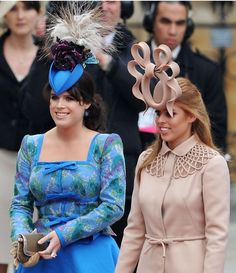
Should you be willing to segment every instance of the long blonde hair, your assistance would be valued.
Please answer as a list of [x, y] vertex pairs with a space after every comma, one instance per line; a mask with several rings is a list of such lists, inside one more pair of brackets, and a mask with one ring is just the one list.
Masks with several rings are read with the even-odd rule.
[[[182, 91], [182, 95], [178, 98], [177, 97], [176, 103], [186, 112], [196, 117], [196, 119], [192, 125], [192, 133], [197, 135], [201, 142], [214, 149], [217, 149], [214, 144], [212, 139], [210, 121], [209, 117], [200, 92], [195, 85], [191, 83], [191, 81], [186, 78], [179, 77], [177, 80], [180, 87]], [[146, 167], [153, 161], [160, 151], [162, 144], [162, 140], [158, 134], [155, 141], [149, 148], [149, 152], [146, 156], [138, 171], [138, 177], [140, 177], [141, 171]]]

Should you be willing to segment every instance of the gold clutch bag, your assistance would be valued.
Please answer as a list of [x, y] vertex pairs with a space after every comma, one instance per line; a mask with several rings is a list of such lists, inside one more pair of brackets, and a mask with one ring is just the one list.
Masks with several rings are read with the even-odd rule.
[[19, 262], [24, 264], [25, 263], [36, 253], [40, 251], [42, 251], [46, 249], [48, 245], [47, 243], [39, 244], [38, 243], [39, 240], [44, 237], [44, 235], [39, 233], [32, 233], [28, 234], [20, 234], [18, 238], [17, 253], [17, 258]]
[[44, 237], [44, 235], [36, 232], [31, 232], [33, 233], [25, 234], [19, 234], [18, 240], [13, 242], [12, 245], [11, 253], [14, 259], [14, 264], [17, 268], [20, 262], [25, 267], [31, 267], [38, 263], [40, 256], [38, 252], [46, 249], [48, 245], [48, 243], [38, 244], [39, 240]]

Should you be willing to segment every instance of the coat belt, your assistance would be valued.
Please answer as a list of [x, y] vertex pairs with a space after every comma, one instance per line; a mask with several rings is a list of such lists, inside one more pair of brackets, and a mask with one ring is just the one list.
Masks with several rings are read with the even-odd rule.
[[[167, 257], [166, 256], [166, 246], [170, 245], [171, 243], [178, 242], [190, 241], [199, 240], [204, 240], [205, 238], [205, 236], [203, 235], [188, 237], [180, 238], [159, 238], [151, 236], [152, 235], [145, 234], [145, 237], [149, 244], [150, 244], [150, 248], [151, 247], [155, 245], [161, 245], [163, 250], [163, 258]], [[146, 250], [147, 251], [149, 248]]]

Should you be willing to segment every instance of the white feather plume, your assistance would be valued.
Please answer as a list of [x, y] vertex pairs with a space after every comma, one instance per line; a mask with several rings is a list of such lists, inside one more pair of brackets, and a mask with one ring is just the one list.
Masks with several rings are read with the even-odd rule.
[[104, 51], [109, 52], [113, 51], [114, 47], [110, 45], [105, 44], [104, 36], [115, 30], [111, 26], [107, 26], [107, 25], [103, 23], [101, 10], [97, 7], [93, 9], [83, 6], [79, 9], [71, 2], [66, 9], [61, 9], [57, 15], [51, 15], [52, 21], [51, 26], [48, 30], [48, 34], [49, 34], [47, 46], [50, 47], [54, 42], [55, 44], [57, 37], [61, 40], [65, 40], [69, 42], [72, 42], [78, 45], [83, 46], [91, 51], [91, 53], [95, 55], [97, 51]]

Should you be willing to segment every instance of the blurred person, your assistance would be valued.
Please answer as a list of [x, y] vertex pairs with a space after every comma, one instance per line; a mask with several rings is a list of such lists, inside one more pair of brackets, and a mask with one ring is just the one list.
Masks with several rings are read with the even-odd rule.
[[143, 105], [136, 98], [132, 96], [131, 90], [134, 80], [129, 74], [127, 70], [127, 62], [131, 59], [130, 48], [136, 39], [133, 35], [121, 21], [129, 18], [133, 13], [133, 1], [101, 1], [101, 10], [103, 14], [103, 19], [106, 24], [116, 27], [116, 32], [108, 34], [105, 38], [107, 44], [114, 44], [116, 51], [111, 55], [97, 52], [96, 56], [99, 61], [99, 66], [89, 67], [89, 72], [96, 78], [96, 86], [106, 104], [107, 110], [107, 131], [119, 134], [124, 144], [124, 153], [126, 164], [126, 179], [127, 183], [126, 192], [126, 202], [125, 213], [122, 219], [114, 224], [112, 228], [117, 235], [116, 240], [120, 246], [124, 228], [127, 223], [127, 217], [130, 209], [135, 167], [137, 162], [138, 156], [141, 151], [141, 142], [137, 124], [138, 118], [138, 113], [144, 109]]
[[26, 79], [32, 64], [36, 56], [38, 48], [34, 44], [32, 35], [40, 13], [40, 5], [39, 1], [0, 1], [0, 18], [4, 31], [0, 39], [0, 91], [2, 99], [2, 104], [0, 112], [0, 129], [1, 133], [0, 140], [0, 170], [1, 176], [0, 199], [0, 216], [1, 222], [0, 245], [0, 272], [5, 273], [7, 270], [7, 265], [10, 261], [9, 248], [10, 250], [10, 240], [9, 236], [10, 230], [8, 212], [11, 197], [14, 178], [15, 168], [16, 152], [19, 148], [23, 137], [28, 131], [28, 120], [23, 116], [20, 103], [21, 97], [20, 89]]
[[[198, 52], [194, 52], [189, 45], [188, 40], [191, 36], [194, 30], [194, 23], [191, 17], [192, 9], [190, 1], [150, 1], [150, 10], [144, 15], [143, 25], [146, 31], [152, 34], [151, 38], [148, 42], [152, 50], [151, 54], [153, 54], [153, 50], [160, 44], [166, 44], [172, 51], [173, 59], [180, 65], [180, 76], [190, 79], [199, 89], [211, 120], [211, 128], [215, 145], [225, 153], [227, 149], [226, 139], [227, 131], [227, 108], [225, 96], [223, 88], [223, 74], [218, 64]], [[148, 133], [141, 133], [144, 148], [154, 140], [153, 130]], [[153, 110], [148, 110], [151, 111], [151, 119], [147, 123], [148, 125], [153, 124]], [[138, 122], [143, 123], [142, 119], [146, 120], [142, 113], [140, 121]]]
[[[134, 94], [156, 110], [156, 121], [159, 133], [154, 143], [140, 155], [137, 165], [131, 209], [128, 219], [128, 224], [125, 229], [115, 273], [133, 273], [137, 264], [137, 273], [223, 273], [229, 226], [230, 202], [230, 180], [228, 167], [224, 158], [213, 144], [210, 128], [210, 121], [199, 89], [186, 78], [175, 78], [179, 72], [178, 65], [171, 60], [171, 51], [165, 45], [161, 45], [154, 50], [155, 58], [155, 65], [148, 60], [150, 50], [146, 43], [139, 43], [137, 48], [133, 48], [134, 64], [130, 64], [130, 73], [140, 80], [133, 90]], [[152, 97], [149, 84], [152, 77], [161, 79], [156, 86]], [[144, 68], [145, 76], [139, 75], [135, 69], [139, 64]], [[145, 62], [145, 66], [138, 56], [138, 47], [142, 49]], [[168, 65], [172, 70], [172, 76], [168, 77], [166, 71]]]
[[[102, 41], [103, 26], [96, 15], [96, 11], [85, 11], [75, 17], [70, 13], [70, 9], [64, 8], [61, 13], [60, 22], [55, 21], [49, 34], [52, 39], [48, 46], [51, 50], [53, 60], [49, 72], [49, 85], [45, 89], [49, 102], [50, 113], [56, 126], [43, 134], [26, 135], [23, 140], [18, 155], [14, 195], [12, 201], [10, 213], [12, 226], [11, 236], [14, 243], [12, 251], [17, 268], [16, 273], [56, 272], [65, 273], [70, 272], [93, 273], [99, 272], [113, 273], [117, 258], [119, 249], [114, 239], [110, 226], [123, 215], [125, 200], [125, 166], [122, 139], [116, 134], [105, 134], [100, 132], [103, 127], [104, 118], [101, 97], [95, 93], [95, 86], [92, 77], [84, 70], [85, 66], [97, 62], [94, 53], [95, 49], [107, 48]], [[45, 236], [37, 243], [49, 243], [45, 250], [35, 253], [33, 261], [18, 264], [19, 260], [16, 254], [19, 234], [29, 234], [35, 230]], [[32, 215], [35, 203], [39, 217], [36, 222], [33, 222]]]

